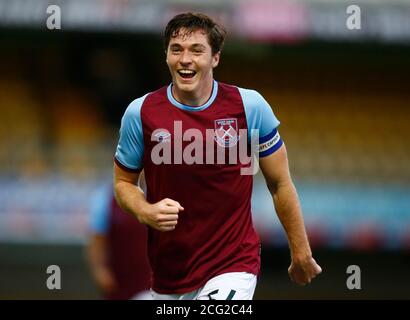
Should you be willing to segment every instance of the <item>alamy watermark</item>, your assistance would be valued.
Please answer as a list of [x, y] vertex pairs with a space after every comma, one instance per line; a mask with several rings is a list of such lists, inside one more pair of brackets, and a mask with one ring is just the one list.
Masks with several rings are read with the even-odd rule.
[[357, 5], [352, 5], [354, 4], [350, 5], [346, 8], [346, 14], [348, 14], [348, 16], [346, 20], [346, 27], [350, 30], [360, 30], [361, 28], [361, 10], [359, 6]]
[[61, 270], [59, 266], [57, 265], [51, 265], [47, 267], [46, 273], [51, 275], [49, 276], [48, 276], [46, 281], [46, 285], [49, 290], [60, 290], [61, 288]]
[[46, 21], [46, 25], [49, 30], [61, 30], [61, 8], [57, 5], [49, 5], [46, 10], [48, 16]]
[[[346, 21], [346, 27], [350, 30], [361, 30], [361, 9], [358, 5], [352, 4], [346, 7], [346, 14], [348, 14]], [[61, 10], [60, 6], [54, 4], [47, 7], [46, 12], [48, 15], [46, 22], [46, 25], [49, 30], [61, 30]]]
[[[255, 175], [259, 168], [259, 151], [263, 148], [269, 148], [275, 139], [270, 140], [262, 145], [259, 145], [259, 130], [255, 129], [251, 129], [250, 140], [248, 144], [248, 129], [238, 129], [238, 127], [236, 119], [219, 119], [215, 121], [215, 129], [206, 129], [204, 135], [202, 130], [194, 128], [190, 128], [184, 131], [182, 127], [182, 121], [174, 121], [173, 130], [172, 135], [167, 129], [161, 128], [154, 130], [151, 135], [151, 140], [154, 144], [151, 151], [151, 159], [153, 163], [157, 165], [164, 164], [185, 164], [189, 165], [198, 164], [223, 164], [232, 165], [240, 163], [241, 165], [240, 175]], [[279, 134], [277, 134], [276, 140], [279, 140]]]
[[362, 286], [361, 285], [361, 270], [359, 266], [357, 265], [349, 265], [347, 268], [346, 273], [351, 275], [347, 277], [346, 285], [349, 290], [361, 290]]

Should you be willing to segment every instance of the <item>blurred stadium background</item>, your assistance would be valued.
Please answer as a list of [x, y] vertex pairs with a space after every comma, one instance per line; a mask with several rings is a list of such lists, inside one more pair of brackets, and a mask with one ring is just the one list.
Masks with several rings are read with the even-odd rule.
[[[280, 132], [288, 147], [291, 169], [301, 200], [312, 246], [324, 273], [310, 287], [298, 288], [287, 279], [289, 256], [285, 238], [262, 178], [256, 176], [253, 199], [254, 220], [263, 242], [262, 274], [256, 294], [257, 299], [293, 298], [302, 299], [349, 299], [410, 298], [410, 147], [410, 0], [353, 1], [361, 10], [361, 30], [349, 30], [346, 26], [348, 0], [260, 1], [187, 1], [78, 0], [62, 1], [32, 0], [0, 0], [0, 299], [93, 299], [98, 297], [85, 263], [84, 254], [90, 197], [97, 188], [111, 179], [112, 161], [121, 117], [129, 102], [145, 93], [170, 82], [163, 51], [161, 33], [168, 19], [177, 13], [189, 10], [206, 12], [227, 26], [229, 35], [216, 76], [217, 80], [259, 90], [269, 101], [281, 123]], [[62, 271], [62, 291], [48, 291], [45, 285], [47, 265], [58, 264]], [[351, 291], [346, 288], [346, 268], [353, 264], [361, 266], [363, 290]], [[58, 5], [61, 9], [61, 30], [48, 30], [46, 25], [48, 5]]]

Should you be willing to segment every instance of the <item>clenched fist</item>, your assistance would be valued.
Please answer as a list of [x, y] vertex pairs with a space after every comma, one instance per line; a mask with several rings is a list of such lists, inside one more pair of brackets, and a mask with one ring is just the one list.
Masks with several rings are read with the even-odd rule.
[[174, 230], [177, 224], [178, 220], [178, 213], [185, 209], [176, 201], [168, 198], [166, 198], [154, 204], [150, 204], [139, 213], [138, 218], [141, 223], [146, 224], [155, 229], [163, 232], [168, 231]]
[[318, 275], [322, 272], [321, 268], [312, 257], [308, 257], [307, 259], [295, 261], [293, 259], [288, 271], [291, 280], [300, 285], [304, 285], [308, 284]]

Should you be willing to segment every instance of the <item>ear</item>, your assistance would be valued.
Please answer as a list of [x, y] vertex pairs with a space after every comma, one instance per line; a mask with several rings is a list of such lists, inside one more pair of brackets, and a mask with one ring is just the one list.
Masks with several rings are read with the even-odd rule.
[[220, 58], [220, 50], [219, 52], [215, 54], [212, 58], [212, 67], [214, 68], [218, 66]]

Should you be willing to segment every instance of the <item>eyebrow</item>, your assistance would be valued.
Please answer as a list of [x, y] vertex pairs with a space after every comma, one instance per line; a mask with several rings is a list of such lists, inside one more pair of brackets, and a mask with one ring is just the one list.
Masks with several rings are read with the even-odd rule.
[[205, 49], [205, 46], [201, 44], [194, 44], [190, 47], [194, 48]]
[[[197, 48], [201, 49], [205, 49], [205, 46], [201, 44], [197, 43], [196, 44], [192, 44], [190, 47], [195, 49]], [[170, 48], [179, 48], [183, 47], [179, 44], [175, 43], [173, 44], [172, 45], [171, 43]]]

